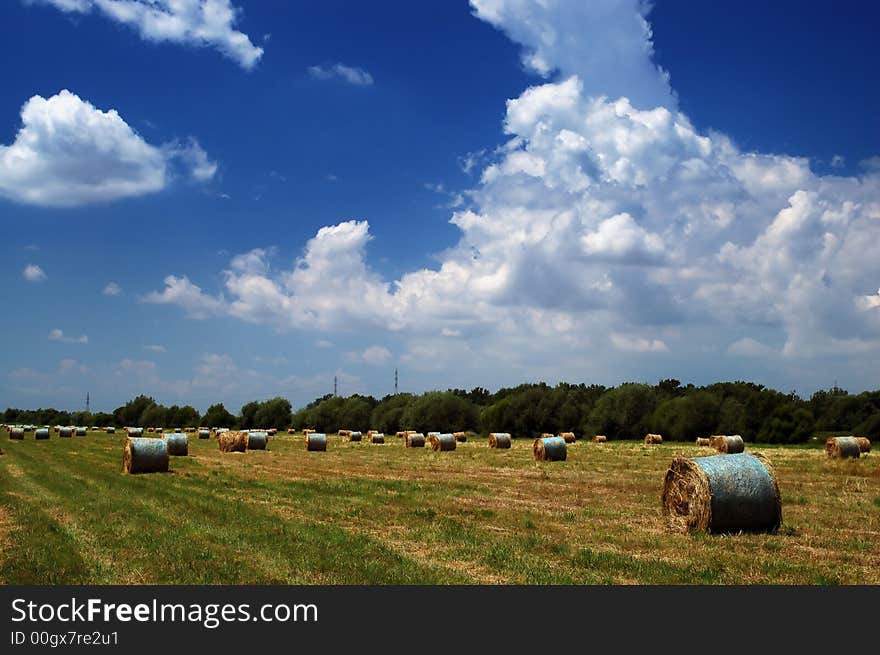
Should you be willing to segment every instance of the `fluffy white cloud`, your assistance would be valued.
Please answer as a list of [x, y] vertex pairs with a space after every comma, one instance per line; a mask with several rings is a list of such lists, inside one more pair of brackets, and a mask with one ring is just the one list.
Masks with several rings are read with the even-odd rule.
[[107, 283], [102, 292], [103, 295], [112, 296], [116, 296], [121, 294], [122, 290], [120, 286], [115, 282], [112, 281]]
[[203, 293], [200, 287], [194, 284], [185, 276], [179, 278], [169, 274], [164, 280], [166, 287], [162, 292], [152, 292], [141, 298], [144, 302], [164, 304], [171, 303], [179, 305], [186, 309], [190, 318], [204, 319], [223, 312], [224, 304], [222, 299], [210, 297]]
[[332, 65], [317, 65], [308, 67], [308, 71], [311, 76], [317, 79], [326, 80], [336, 78], [341, 79], [350, 84], [357, 86], [368, 86], [372, 85], [374, 81], [372, 75], [362, 68], [348, 66], [341, 63], [337, 63]]
[[166, 187], [173, 175], [172, 165], [178, 161], [196, 180], [206, 181], [217, 169], [194, 139], [183, 146], [174, 144], [158, 147], [149, 144], [128, 125], [115, 110], [102, 111], [66, 89], [47, 99], [36, 95], [27, 101], [21, 111], [22, 126], [11, 146], [0, 145], [0, 196], [22, 203], [47, 207], [71, 207], [157, 192]]
[[[775, 383], [787, 386], [824, 383], [821, 370], [797, 363], [817, 357], [860, 357], [860, 363], [880, 362], [879, 259], [870, 256], [880, 238], [880, 166], [853, 177], [818, 175], [804, 158], [742, 151], [723, 134], [702, 134], [665, 94], [665, 76], [651, 64], [650, 31], [631, 16], [642, 3], [578, 3], [475, 0], [476, 12], [531, 48], [530, 61], [540, 70], [560, 69], [565, 76], [528, 89], [508, 102], [504, 126], [509, 140], [484, 161], [479, 185], [466, 194], [472, 206], [452, 213], [451, 222], [461, 231], [458, 243], [438, 255], [439, 265], [387, 280], [367, 264], [366, 249], [371, 236], [366, 221], [349, 221], [321, 228], [292, 266], [270, 267], [265, 251], [252, 251], [232, 261], [221, 295], [206, 294], [196, 287], [179, 294], [181, 278], [171, 277], [153, 299], [192, 308], [207, 305], [216, 313], [286, 328], [396, 332], [403, 343], [400, 360], [428, 371], [439, 366], [487, 382], [499, 362], [509, 378], [596, 375], [610, 381], [670, 371], [653, 368], [656, 353], [672, 351], [685, 374], [737, 375], [739, 359], [772, 354], [764, 343], [784, 343]], [[595, 60], [587, 56], [582, 65], [568, 51], [600, 49], [622, 24], [641, 36], [641, 46], [619, 49], [628, 97], [617, 97], [619, 87], [589, 75]], [[640, 83], [653, 78], [655, 94], [637, 94]], [[860, 375], [846, 360], [839, 368]]]
[[41, 282], [47, 279], [48, 276], [40, 266], [35, 264], [28, 264], [24, 269], [22, 273], [24, 279], [30, 282]]
[[64, 334], [63, 330], [56, 328], [49, 331], [48, 340], [69, 343], [85, 344], [88, 343], [88, 338], [86, 334], [78, 337], [71, 337]]
[[67, 13], [88, 13], [96, 11], [116, 22], [127, 25], [137, 30], [143, 39], [156, 42], [172, 42], [201, 47], [214, 47], [246, 69], [252, 69], [263, 55], [263, 49], [253, 44], [249, 37], [234, 27], [242, 11], [227, 0], [30, 0], [34, 2], [52, 5]]
[[356, 352], [348, 353], [348, 360], [374, 365], [382, 364], [391, 358], [392, 354], [388, 349], [382, 346], [378, 346], [374, 345], [367, 348], [361, 352]]

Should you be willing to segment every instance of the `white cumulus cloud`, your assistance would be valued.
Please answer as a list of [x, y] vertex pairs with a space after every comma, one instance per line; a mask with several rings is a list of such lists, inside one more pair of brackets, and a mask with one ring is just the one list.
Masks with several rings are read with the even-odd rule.
[[116, 296], [121, 294], [122, 290], [120, 286], [115, 282], [112, 281], [107, 283], [102, 292], [103, 295], [112, 296]]
[[40, 266], [35, 264], [28, 264], [24, 269], [22, 273], [24, 279], [30, 282], [41, 282], [47, 279], [48, 276]]
[[74, 337], [66, 336], [62, 330], [58, 328], [55, 328], [49, 331], [48, 340], [67, 343], [86, 344], [88, 343], [88, 338], [86, 334], [78, 337]]

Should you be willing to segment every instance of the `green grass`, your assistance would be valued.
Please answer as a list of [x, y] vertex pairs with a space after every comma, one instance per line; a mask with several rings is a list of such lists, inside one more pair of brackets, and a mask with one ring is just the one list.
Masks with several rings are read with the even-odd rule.
[[662, 478], [673, 456], [704, 454], [693, 445], [674, 443], [647, 449], [636, 443], [574, 444], [566, 462], [536, 464], [526, 441], [516, 441], [511, 451], [491, 451], [483, 439], [473, 438], [450, 453], [406, 449], [394, 438], [383, 446], [345, 444], [333, 436], [327, 453], [306, 453], [300, 436], [276, 436], [267, 451], [224, 456], [212, 440], [190, 439], [190, 457], [172, 459], [170, 474], [130, 475], [121, 472], [122, 437], [91, 433], [87, 438], [9, 441], [1, 431], [4, 455], [0, 456], [0, 584], [39, 584], [685, 584], [753, 583], [824, 584], [880, 583], [880, 468], [873, 454], [856, 462], [829, 462], [820, 450], [781, 446], [759, 448], [773, 460], [782, 488], [784, 524], [778, 535], [679, 535], [666, 533], [658, 507]]

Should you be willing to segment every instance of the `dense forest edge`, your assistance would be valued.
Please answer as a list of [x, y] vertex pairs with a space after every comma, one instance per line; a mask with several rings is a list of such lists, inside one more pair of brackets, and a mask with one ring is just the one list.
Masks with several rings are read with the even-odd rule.
[[220, 403], [211, 405], [203, 415], [192, 406], [163, 406], [147, 395], [138, 396], [110, 413], [69, 412], [53, 409], [26, 410], [10, 408], [0, 414], [0, 423], [50, 425], [198, 427], [302, 429], [306, 427], [333, 434], [340, 429], [375, 429], [390, 434], [402, 430], [435, 431], [509, 432], [513, 437], [532, 438], [546, 432], [574, 431], [579, 438], [602, 434], [611, 439], [642, 438], [648, 432], [661, 433], [665, 439], [686, 441], [713, 434], [741, 434], [746, 441], [773, 443], [802, 443], [824, 432], [854, 434], [876, 439], [880, 436], [880, 390], [851, 394], [839, 387], [818, 391], [806, 401], [793, 392], [785, 394], [751, 382], [722, 382], [705, 386], [683, 385], [676, 379], [665, 379], [654, 385], [627, 383], [617, 386], [529, 383], [491, 393], [483, 388], [392, 394], [381, 399], [359, 395], [345, 397], [326, 395], [293, 412], [290, 401], [280, 397], [246, 403], [235, 416]]

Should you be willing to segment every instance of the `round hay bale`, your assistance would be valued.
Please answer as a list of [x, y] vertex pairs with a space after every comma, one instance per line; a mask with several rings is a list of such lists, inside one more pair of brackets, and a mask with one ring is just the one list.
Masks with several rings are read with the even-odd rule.
[[352, 431], [347, 429], [340, 429], [337, 434], [341, 437], [346, 437], [350, 436]]
[[543, 437], [536, 439], [533, 443], [533, 453], [536, 461], [565, 461], [567, 457], [567, 449], [565, 440], [561, 437], [551, 436], [549, 437]]
[[[327, 439], [326, 434], [322, 433], [310, 432], [306, 437], [306, 449], [309, 451], [327, 451]], [[358, 433], [359, 437], [360, 433]]]
[[115, 434], [116, 430], [116, 428], [112, 426], [110, 426], [105, 428], [105, 432], [108, 434]]
[[695, 442], [697, 446], [704, 447], [709, 447], [712, 445], [711, 442], [711, 438], [697, 438]]
[[239, 452], [245, 452], [247, 447], [248, 437], [248, 433], [237, 431], [226, 431], [218, 434], [217, 439], [219, 450], [224, 453]]
[[62, 427], [59, 433], [59, 437], [64, 438], [71, 438], [74, 433], [74, 428], [70, 427]]
[[143, 434], [144, 428], [140, 427], [130, 427], [126, 429], [128, 437], [133, 438], [137, 437], [140, 438]]
[[385, 437], [384, 433], [375, 432], [370, 438], [370, 443], [375, 444], [385, 444]]
[[592, 441], [596, 443], [606, 443], [607, 441], [607, 436], [605, 435], [595, 435]]
[[454, 436], [450, 433], [434, 433], [429, 436], [427, 440], [431, 447], [435, 451], [451, 451], [456, 449], [457, 442]]
[[650, 433], [645, 436], [644, 445], [657, 445], [662, 444], [663, 440], [661, 435], [657, 434], [650, 434]]
[[462, 443], [467, 441], [467, 436], [465, 432], [456, 432], [452, 433], [457, 442], [462, 442]]
[[679, 457], [674, 458], [664, 480], [661, 499], [664, 517], [669, 528], [678, 532], [705, 532], [714, 533], [737, 532], [775, 532], [782, 522], [782, 508], [778, 482], [770, 461], [758, 452], [714, 455], [690, 459]]
[[49, 429], [45, 428], [40, 428], [35, 431], [35, 439], [38, 440], [49, 439], [50, 437]]
[[359, 431], [350, 431], [346, 441], [353, 442], [362, 442], [362, 433]]
[[871, 450], [871, 442], [868, 438], [862, 437], [857, 437], [856, 439], [858, 443], [861, 453], [869, 453]]
[[564, 439], [566, 443], [576, 443], [576, 438], [574, 432], [563, 432], [558, 435]]
[[489, 438], [489, 448], [509, 449], [511, 446], [511, 435], [508, 433], [490, 433]]
[[441, 434], [440, 432], [436, 431], [431, 431], [426, 434], [426, 438], [429, 439], [433, 436], [437, 436]]
[[210, 437], [210, 431], [206, 429], [199, 429], [198, 434], [198, 439], [209, 439]]
[[826, 455], [832, 458], [860, 458], [861, 452], [857, 438], [850, 436], [843, 437], [830, 437], [826, 442], [824, 448]]
[[164, 435], [164, 440], [166, 443], [169, 456], [188, 456], [188, 437], [185, 433], [177, 432]]
[[728, 454], [735, 454], [744, 452], [744, 441], [740, 435], [717, 435], [710, 438], [710, 445], [716, 450], [721, 453]]
[[406, 431], [398, 431], [395, 433], [395, 437], [398, 438], [405, 438], [405, 437], [407, 433]]
[[406, 432], [404, 437], [405, 441], [405, 448], [424, 448], [426, 443], [425, 436], [421, 433], [410, 432]]
[[277, 434], [277, 429], [273, 428], [266, 430], [266, 434], [269, 436], [273, 436]]
[[186, 427], [184, 431], [186, 434], [193, 433], [195, 432], [195, 427]]
[[74, 436], [81, 437], [85, 437], [87, 434], [87, 428], [83, 427], [76, 427], [75, 431]]
[[289, 428], [287, 431], [288, 434], [295, 434], [296, 432], [295, 428]]
[[169, 468], [169, 456], [167, 444], [164, 439], [158, 439], [138, 437], [127, 437], [124, 447], [123, 468], [126, 473], [134, 474], [139, 473], [167, 472]]
[[19, 427], [10, 427], [9, 430], [9, 436], [8, 434], [10, 440], [23, 440], [25, 433], [23, 428]]
[[545, 433], [542, 433], [539, 438], [544, 439], [542, 438], [547, 438], [554, 437], [555, 435], [551, 433]]
[[267, 432], [261, 431], [248, 432], [247, 449], [250, 450], [266, 450], [268, 444], [269, 436]]

